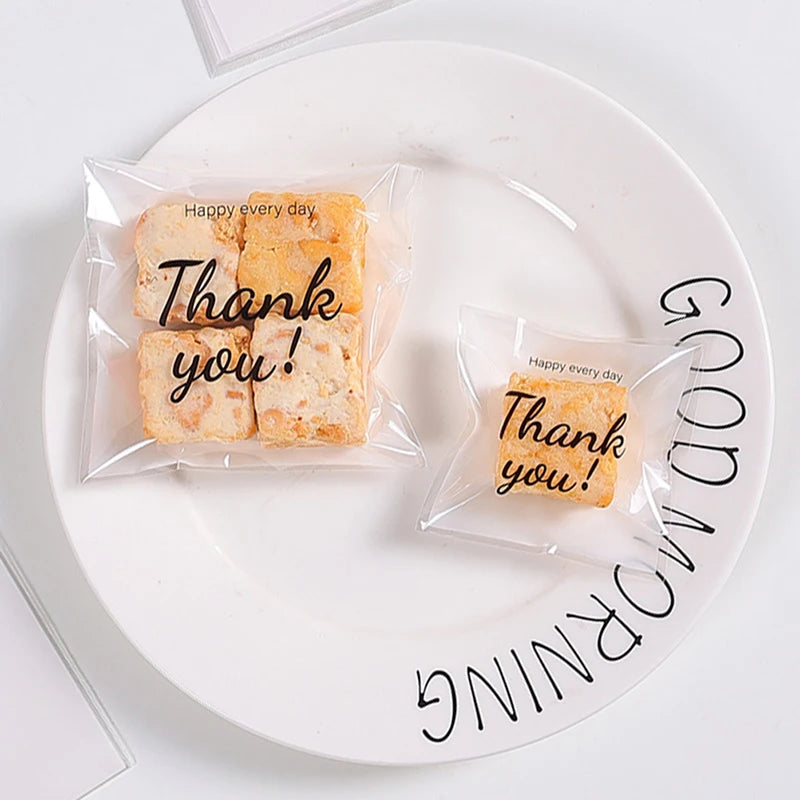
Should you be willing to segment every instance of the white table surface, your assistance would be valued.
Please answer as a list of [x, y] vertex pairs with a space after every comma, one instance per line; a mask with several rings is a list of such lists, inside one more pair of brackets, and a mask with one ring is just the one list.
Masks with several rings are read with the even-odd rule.
[[[795, 797], [800, 793], [800, 772], [794, 763], [800, 732], [800, 592], [796, 575], [800, 552], [800, 489], [795, 454], [800, 431], [793, 405], [800, 399], [800, 374], [793, 335], [800, 295], [800, 47], [800, 5], [791, 0], [421, 0], [294, 50], [289, 56], [359, 41], [420, 38], [465, 41], [514, 51], [551, 64], [599, 88], [632, 110], [675, 148], [710, 190], [740, 240], [761, 292], [773, 341], [777, 395], [776, 443], [764, 501], [745, 552], [726, 588], [672, 657], [626, 697], [570, 731], [514, 753], [464, 764], [429, 768], [386, 769], [334, 763], [290, 751], [239, 730], [188, 699], [151, 668], [117, 630], [90, 590], [68, 546], [49, 493], [41, 443], [40, 384], [47, 327], [61, 281], [82, 233], [81, 159], [85, 154], [134, 158], [200, 102], [264, 64], [210, 80], [179, 0], [63, 3], [31, 1], [4, 4], [0, 28], [0, 141], [4, 167], [0, 222], [3, 392], [0, 425], [4, 469], [0, 487], [0, 525], [66, 639], [139, 759], [134, 769], [92, 795], [103, 800], [166, 798], [457, 798], [511, 797], [618, 798]], [[24, 786], [2, 786], [4, 797], [25, 798]]]

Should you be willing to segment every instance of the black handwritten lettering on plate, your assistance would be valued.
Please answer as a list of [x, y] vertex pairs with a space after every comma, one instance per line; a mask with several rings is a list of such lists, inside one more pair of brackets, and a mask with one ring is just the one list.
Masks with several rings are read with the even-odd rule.
[[[737, 454], [740, 448], [733, 446], [704, 444], [693, 441], [681, 441], [675, 440], [672, 444], [668, 457], [674, 472], [696, 482], [711, 486], [724, 486], [734, 481], [738, 474], [739, 468]], [[691, 455], [703, 454], [704, 466], [700, 469], [683, 464], [682, 455], [687, 452]], [[713, 470], [709, 467], [711, 463], [715, 464]]]
[[472, 699], [478, 730], [482, 731], [485, 727], [475, 686], [476, 682], [486, 688], [503, 710], [508, 718], [513, 722], [518, 722], [518, 716], [512, 695], [502, 667], [497, 657], [493, 657], [493, 661], [503, 687], [502, 693], [481, 673], [471, 666], [466, 666], [466, 677]]
[[[587, 683], [592, 683], [594, 678], [585, 661], [571, 640], [559, 626], [555, 624], [554, 629], [565, 645], [563, 649], [538, 639], [531, 639], [522, 655], [516, 647], [509, 648], [508, 657], [490, 656], [491, 669], [481, 669], [472, 665], [466, 665], [462, 682], [444, 669], [438, 668], [431, 671], [424, 680], [421, 671], [416, 671], [417, 707], [422, 710], [435, 705], [444, 704], [421, 730], [422, 736], [433, 743], [442, 743], [452, 735], [459, 717], [479, 732], [486, 730], [486, 715], [490, 707], [499, 710], [500, 716], [510, 723], [518, 722], [522, 709], [540, 713], [544, 710], [539, 687], [548, 685], [556, 701], [563, 701], [566, 691], [563, 676], [575, 675]], [[515, 667], [525, 686], [525, 692], [513, 689], [509, 678]], [[459, 715], [459, 691], [467, 696], [472, 713]]]
[[677, 413], [682, 420], [692, 427], [713, 430], [725, 430], [736, 427], [746, 418], [746, 408], [744, 402], [733, 392], [723, 387], [707, 385], [693, 387], [684, 391], [682, 397], [691, 400], [703, 393], [711, 393], [719, 397], [727, 398], [731, 402], [723, 401], [722, 405], [727, 405], [730, 410], [730, 417], [723, 417], [722, 421], [701, 421], [690, 416], [684, 408], [679, 408]]
[[[670, 534], [662, 536], [658, 549], [668, 565], [647, 580], [630, 574], [618, 565], [612, 569], [606, 595], [593, 591], [586, 599], [588, 606], [564, 611], [565, 626], [553, 625], [563, 644], [560, 648], [533, 637], [525, 648], [514, 642], [500, 655], [487, 654], [465, 666], [462, 673], [433, 668], [425, 677], [417, 670], [417, 707], [425, 717], [419, 731], [426, 740], [440, 746], [461, 728], [485, 734], [497, 725], [518, 723], [529, 715], [546, 713], [549, 702], [567, 701], [576, 677], [585, 684], [593, 684], [597, 670], [590, 669], [592, 659], [612, 670], [615, 663], [634, 657], [647, 644], [638, 630], [640, 623], [655, 624], [671, 615], [681, 600], [673, 583], [676, 568], [693, 577], [700, 570], [692, 556], [692, 543], [696, 536], [714, 536], [717, 527], [691, 510], [664, 504], [662, 519]], [[697, 368], [700, 384], [685, 392], [686, 404], [680, 408], [681, 427], [695, 433], [673, 441], [670, 450], [674, 484], [684, 481], [704, 485], [711, 493], [731, 484], [738, 478], [740, 451], [734, 435], [749, 413], [745, 401], [722, 379], [745, 358], [745, 347], [734, 331], [704, 325], [712, 310], [717, 318], [734, 298], [732, 286], [721, 277], [703, 276], [680, 281], [663, 292], [658, 305], [668, 316], [663, 326], [677, 325], [679, 344], [716, 344], [725, 355], [703, 363]], [[570, 431], [543, 431], [536, 418], [545, 406], [540, 399], [518, 392], [500, 434], [520, 435], [520, 428], [511, 425], [511, 418], [522, 403], [529, 403], [523, 435], [559, 439], [558, 446], [571, 446]], [[725, 441], [702, 441], [703, 434], [732, 437]], [[708, 402], [715, 402], [715, 416], [709, 415]], [[490, 664], [492, 668], [479, 670], [475, 663]], [[491, 706], [495, 709], [490, 723], [486, 713]], [[694, 400], [698, 406], [687, 412], [688, 403]], [[704, 382], [709, 374], [715, 375], [712, 383]], [[589, 443], [598, 448], [597, 437]], [[563, 681], [571, 675], [571, 685]], [[664, 570], [674, 576], [671, 582]]]
[[716, 329], [706, 329], [691, 332], [678, 339], [677, 344], [694, 345], [707, 345], [715, 340], [718, 345], [724, 343], [731, 352], [728, 358], [720, 363], [709, 363], [705, 362], [700, 366], [693, 366], [691, 370], [700, 373], [723, 372], [737, 365], [744, 357], [744, 347], [739, 337], [728, 331]]
[[669, 535], [664, 535], [662, 538], [666, 546], [659, 547], [658, 551], [691, 573], [695, 572], [695, 564], [688, 554], [686, 550], [679, 545]]
[[[263, 296], [256, 310], [252, 307], [257, 297], [252, 289], [245, 287], [238, 289], [223, 302], [221, 309], [217, 312], [218, 300], [214, 292], [206, 291], [218, 266], [214, 258], [206, 262], [193, 287], [187, 304], [186, 319], [191, 323], [202, 313], [201, 320], [212, 322], [222, 320], [228, 323], [239, 321], [249, 322], [265, 318], [271, 312], [280, 307], [282, 316], [288, 320], [301, 319], [306, 322], [313, 313], [324, 321], [331, 321], [341, 312], [342, 304], [336, 305], [335, 292], [323, 285], [331, 272], [331, 258], [324, 258], [310, 280], [300, 303], [296, 308], [296, 299], [288, 292]], [[183, 352], [176, 353], [172, 370], [173, 376], [182, 381], [170, 392], [170, 401], [176, 405], [185, 399], [194, 383], [201, 380], [212, 383], [229, 374], [244, 383], [251, 381], [262, 382], [271, 377], [277, 369], [277, 363], [265, 368], [263, 356], [259, 355], [254, 361], [248, 353], [241, 353], [234, 365], [232, 352], [227, 348], [222, 348], [202, 363], [199, 353], [193, 356], [188, 365], [184, 365], [187, 354]], [[176, 259], [160, 263], [158, 269], [176, 269], [177, 272], [159, 318], [159, 323], [163, 328], [167, 324], [187, 268], [202, 265], [204, 260]], [[293, 357], [300, 341], [303, 326], [297, 326], [282, 370], [290, 375], [294, 368]]]
[[[636, 591], [641, 589], [643, 583], [650, 594], [653, 585], [651, 581], [643, 582], [636, 577], [630, 581], [630, 573], [623, 571], [618, 564], [614, 569], [613, 576], [615, 585], [619, 593], [635, 610], [648, 617], [657, 618], [664, 618], [670, 615], [674, 609], [676, 600], [675, 594], [669, 581], [662, 572], [656, 571], [655, 575], [660, 583], [663, 590], [663, 602], [655, 607], [651, 607], [649, 603], [645, 605], [645, 600], [635, 598]], [[636, 588], [626, 589], [628, 582]]]
[[[422, 709], [447, 701], [444, 717], [445, 726], [440, 733], [433, 732], [426, 727], [421, 728], [423, 736], [431, 742], [438, 743], [446, 741], [453, 731], [457, 720], [458, 708], [457, 696], [455, 684], [451, 676], [444, 670], [438, 669], [431, 672], [423, 685], [420, 670], [416, 671], [417, 683], [417, 708]], [[432, 682], [434, 686], [430, 689]]]
[[[638, 633], [620, 617], [616, 609], [609, 607], [597, 594], [591, 593], [590, 597], [603, 611], [599, 617], [584, 614], [572, 613], [566, 613], [567, 619], [574, 619], [596, 623], [600, 625], [597, 635], [596, 648], [599, 655], [606, 661], [620, 661], [631, 653], [634, 649], [642, 644], [643, 637]], [[611, 653], [605, 643], [607, 636], [611, 635], [614, 631], [624, 634], [625, 640], [625, 647], [618, 647], [615, 653]]]
[[717, 277], [695, 277], [673, 285], [662, 294], [660, 300], [660, 307], [666, 312], [675, 316], [664, 323], [665, 326], [701, 316], [702, 311], [695, 301], [691, 293], [692, 287], [696, 288], [705, 283], [704, 290], [710, 285], [716, 284], [723, 289], [719, 303], [720, 308], [726, 306], [732, 296], [732, 290], [730, 284], [724, 279]]
[[662, 506], [662, 511], [671, 516], [664, 516], [663, 519], [665, 526], [677, 528], [685, 528], [712, 536], [715, 532], [715, 528], [707, 523], [692, 515], [667, 505]]
[[[559, 684], [556, 680], [554, 674], [548, 665], [554, 658], [563, 664], [588, 683], [592, 683], [594, 679], [586, 664], [570, 640], [556, 624], [554, 628], [567, 646], [575, 660], [573, 661], [553, 647], [541, 641], [533, 640], [529, 643], [552, 688], [557, 700], [562, 701], [564, 696]], [[551, 658], [545, 660], [543, 654], [548, 654]]]

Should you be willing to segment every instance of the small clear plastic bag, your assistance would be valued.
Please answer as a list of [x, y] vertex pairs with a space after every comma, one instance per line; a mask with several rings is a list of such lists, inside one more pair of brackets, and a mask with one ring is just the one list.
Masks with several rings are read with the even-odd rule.
[[183, 0], [210, 74], [215, 75], [278, 52], [386, 10], [404, 4], [410, 0], [299, 0], [266, 4], [258, 0]]
[[[422, 172], [403, 164], [297, 181], [251, 177], [207, 177], [151, 168], [118, 161], [87, 160], [84, 165], [89, 289], [87, 299], [88, 365], [80, 471], [81, 479], [187, 467], [233, 469], [396, 467], [424, 465], [424, 453], [405, 411], [378, 377], [377, 368], [390, 340], [412, 273], [412, 200]], [[247, 278], [241, 270], [249, 246]]]
[[665, 532], [660, 508], [668, 499], [671, 483], [668, 450], [678, 424], [680, 399], [691, 391], [700, 357], [700, 347], [677, 347], [670, 343], [572, 338], [547, 332], [527, 320], [463, 306], [460, 311], [457, 353], [461, 385], [468, 403], [469, 420], [463, 435], [435, 481], [420, 515], [419, 529], [595, 563], [651, 573], [658, 568], [660, 538]]

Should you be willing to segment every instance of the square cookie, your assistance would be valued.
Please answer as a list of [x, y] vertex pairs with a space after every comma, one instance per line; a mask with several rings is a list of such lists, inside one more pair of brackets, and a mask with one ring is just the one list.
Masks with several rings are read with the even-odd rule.
[[[142, 405], [144, 435], [162, 443], [209, 441], [236, 441], [250, 438], [255, 432], [254, 409], [250, 381], [241, 382], [235, 375], [226, 374], [212, 382], [201, 377], [192, 383], [184, 398], [174, 403], [170, 396], [186, 379], [174, 377], [173, 370], [177, 354], [184, 353], [180, 368], [182, 373], [188, 370], [195, 355], [199, 356], [198, 371], [224, 347], [231, 351], [231, 367], [236, 364], [240, 356], [249, 352], [250, 332], [244, 327], [222, 329], [205, 328], [189, 331], [161, 331], [145, 332], [140, 335], [138, 351], [139, 371], [139, 391]], [[248, 356], [244, 372], [249, 371], [250, 361]]]
[[565, 380], [553, 380], [516, 373], [510, 377], [503, 405], [503, 416], [495, 475], [495, 486], [499, 495], [507, 492], [540, 493], [600, 507], [607, 507], [613, 500], [617, 477], [617, 461], [625, 452], [627, 389], [611, 382], [596, 384]]
[[[159, 264], [172, 260], [203, 260], [202, 264], [185, 268], [167, 320], [169, 322], [187, 322], [186, 307], [193, 289], [207, 262], [212, 258], [216, 260], [216, 267], [212, 278], [204, 291], [216, 295], [216, 314], [224, 303], [237, 289], [237, 271], [242, 241], [244, 219], [237, 207], [230, 219], [210, 219], [187, 215], [186, 206], [198, 205], [196, 201], [184, 204], [171, 204], [155, 206], [145, 211], [137, 223], [134, 235], [134, 248], [138, 265], [138, 275], [134, 295], [134, 315], [158, 322], [178, 276], [178, 268], [158, 269]], [[210, 322], [205, 315], [206, 306], [204, 302], [192, 322], [202, 324]]]
[[[253, 359], [263, 356], [265, 369], [272, 364], [277, 365], [274, 373], [264, 382], [253, 382], [253, 388], [259, 439], [264, 446], [319, 445], [358, 445], [366, 441], [367, 415], [361, 353], [363, 327], [357, 318], [348, 314], [340, 314], [331, 321], [324, 321], [315, 316], [307, 320], [287, 320], [276, 314], [270, 314], [264, 319], [256, 321], [251, 343], [251, 355]], [[293, 356], [288, 358], [298, 325], [302, 328]]]
[[363, 308], [363, 279], [367, 225], [364, 202], [353, 194], [329, 193], [303, 194], [254, 192], [248, 198], [244, 237], [244, 249], [239, 261], [238, 282], [241, 287], [248, 287], [255, 292], [257, 301], [267, 294], [275, 296], [285, 291], [295, 297], [295, 308], [301, 303], [311, 279], [325, 258], [331, 258], [331, 268], [322, 286], [333, 291], [336, 298], [333, 308], [342, 303], [342, 312], [356, 314]]

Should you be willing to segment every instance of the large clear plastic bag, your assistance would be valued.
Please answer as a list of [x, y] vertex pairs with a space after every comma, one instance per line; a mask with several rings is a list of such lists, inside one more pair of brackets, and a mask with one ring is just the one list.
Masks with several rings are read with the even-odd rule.
[[[696, 347], [676, 347], [670, 343], [573, 338], [549, 333], [522, 319], [463, 306], [459, 318], [458, 359], [461, 383], [469, 408], [469, 422], [455, 450], [441, 470], [426, 501], [418, 524], [421, 529], [512, 547], [645, 572], [656, 571], [665, 527], [660, 510], [669, 497], [671, 478], [668, 452], [678, 422], [681, 399], [692, 389], [701, 351]], [[612, 394], [618, 386], [627, 390], [624, 414], [610, 415], [599, 429], [592, 431], [591, 413], [582, 432], [558, 418], [541, 425], [556, 392], [574, 393], [578, 403], [591, 404], [592, 385], [605, 385]], [[596, 466], [604, 460], [614, 459], [616, 476], [612, 499], [607, 507], [566, 500], [562, 488], [573, 498], [594, 491], [594, 483], [602, 478]], [[510, 438], [524, 442], [535, 435], [542, 465], [506, 460], [500, 445]], [[562, 463], [572, 452], [590, 466], [577, 474], [555, 473], [545, 461]], [[512, 374], [522, 380], [542, 378], [540, 396], [509, 389]], [[540, 493], [527, 493], [526, 479]]]
[[[424, 453], [405, 411], [378, 377], [377, 368], [391, 337], [412, 274], [412, 199], [421, 174], [418, 169], [400, 164], [342, 175], [295, 181], [256, 177], [226, 178], [196, 176], [116, 161], [87, 160], [84, 164], [89, 285], [87, 298], [88, 370], [80, 470], [81, 479], [187, 467], [232, 469], [249, 468], [420, 466], [424, 463]], [[288, 192], [305, 195], [322, 192], [347, 193], [361, 197], [367, 226], [363, 279], [363, 309], [360, 313], [362, 378], [366, 409], [366, 435], [358, 446], [321, 446], [263, 447], [255, 436], [241, 441], [190, 441], [165, 443], [145, 435], [137, 347], [140, 335], [149, 331], [197, 330], [198, 326], [181, 319], [145, 320], [133, 314], [133, 297], [140, 275], [133, 241], [137, 223], [145, 210], [169, 204], [219, 209], [219, 218], [229, 213], [224, 208], [239, 209], [253, 191]], [[187, 252], [185, 258], [202, 261], [202, 254]], [[225, 329], [227, 323], [222, 320], [205, 324]], [[236, 323], [252, 329], [252, 320]], [[176, 270], [171, 269], [168, 278], [175, 281]]]

